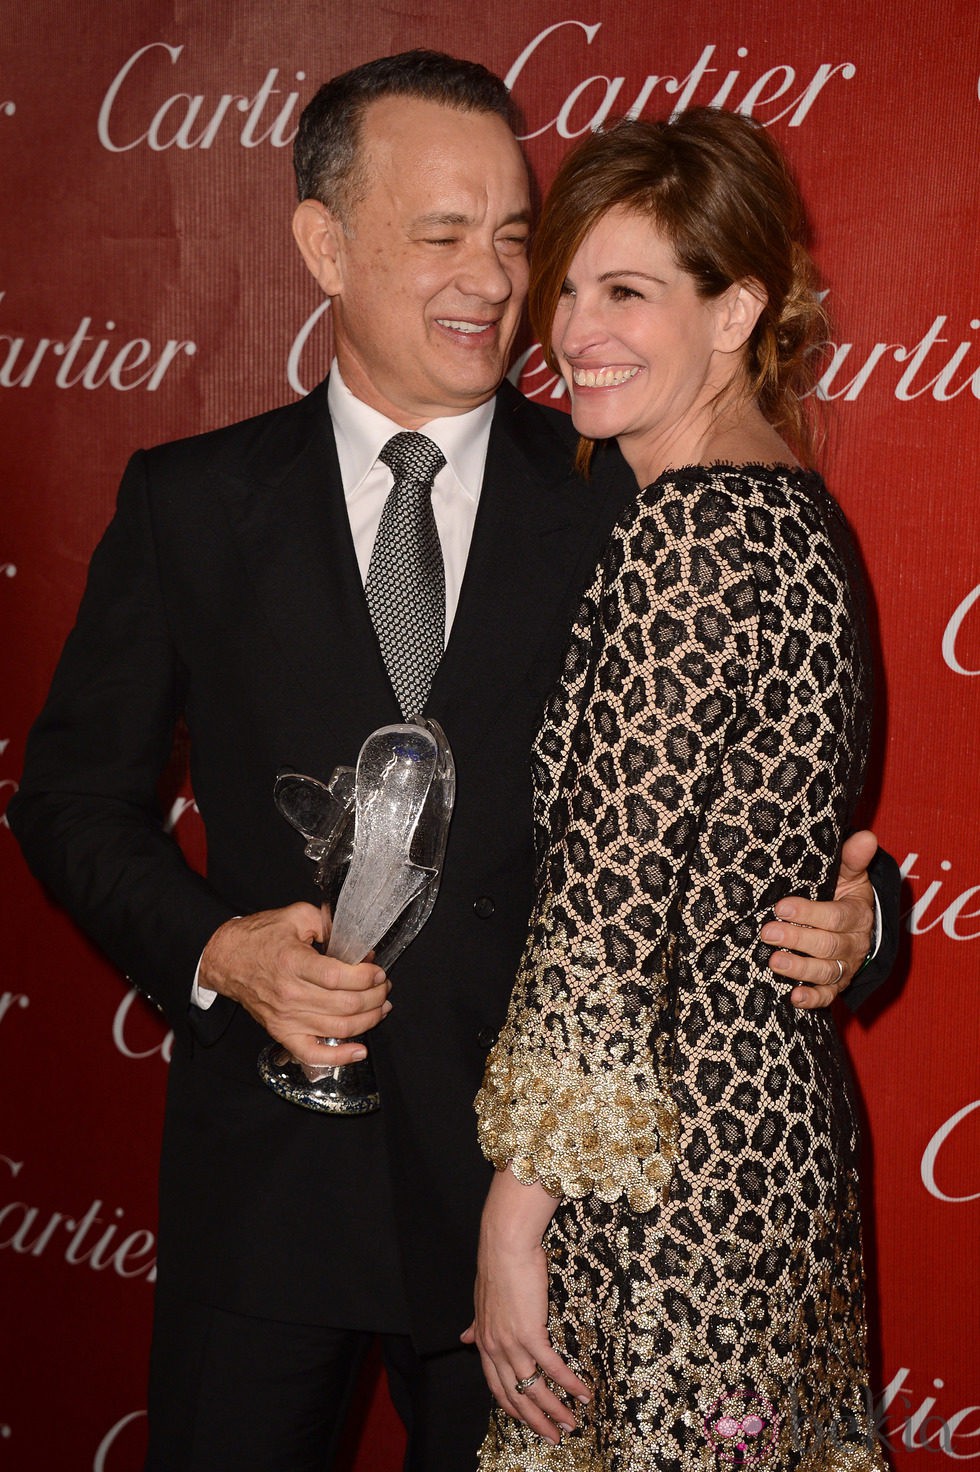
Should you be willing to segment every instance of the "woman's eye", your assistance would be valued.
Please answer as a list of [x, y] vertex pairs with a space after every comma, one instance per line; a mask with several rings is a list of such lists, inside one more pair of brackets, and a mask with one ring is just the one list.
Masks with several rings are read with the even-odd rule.
[[641, 294], [637, 291], [621, 284], [612, 286], [611, 293], [613, 300], [620, 301], [631, 299], [641, 299]]

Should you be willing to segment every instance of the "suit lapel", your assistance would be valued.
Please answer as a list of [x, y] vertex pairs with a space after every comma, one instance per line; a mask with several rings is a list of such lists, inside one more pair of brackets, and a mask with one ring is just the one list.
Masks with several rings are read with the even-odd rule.
[[349, 525], [324, 383], [301, 403], [270, 417], [267, 429], [234, 469], [221, 473], [219, 485], [234, 539], [262, 611], [292, 672], [299, 698], [316, 704], [320, 716], [336, 729], [339, 719], [349, 728], [353, 759], [364, 736], [377, 725], [399, 719], [398, 707], [385, 672], [364, 597]]
[[451, 731], [468, 719], [488, 720], [532, 670], [544, 645], [553, 645], [555, 619], [568, 626], [575, 594], [584, 581], [597, 554], [596, 529], [601, 510], [592, 491], [572, 472], [568, 437], [557, 432], [552, 421], [506, 383], [498, 394], [479, 509], [459, 603], [446, 653], [435, 677], [428, 707]]

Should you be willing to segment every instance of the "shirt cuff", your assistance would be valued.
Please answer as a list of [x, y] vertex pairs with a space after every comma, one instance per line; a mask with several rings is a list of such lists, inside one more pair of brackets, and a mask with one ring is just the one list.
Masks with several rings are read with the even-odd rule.
[[866, 959], [866, 964], [876, 957], [881, 946], [883, 937], [883, 921], [880, 903], [877, 891], [873, 890], [875, 916], [872, 947]]
[[218, 992], [200, 984], [199, 978], [202, 955], [198, 962], [192, 984], [190, 997], [191, 1005], [207, 1011], [216, 999]]

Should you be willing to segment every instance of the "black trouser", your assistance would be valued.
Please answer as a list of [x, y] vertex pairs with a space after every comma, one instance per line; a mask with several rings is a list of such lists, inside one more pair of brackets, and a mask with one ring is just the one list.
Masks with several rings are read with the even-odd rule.
[[[374, 1336], [362, 1332], [254, 1319], [191, 1303], [165, 1303], [158, 1294], [150, 1375], [148, 1472], [326, 1472], [333, 1466], [359, 1370]], [[405, 1335], [380, 1335], [392, 1400], [409, 1433], [404, 1472], [474, 1472], [477, 1450], [487, 1427], [491, 1402], [476, 1351], [463, 1346], [440, 1355], [419, 1357]]]

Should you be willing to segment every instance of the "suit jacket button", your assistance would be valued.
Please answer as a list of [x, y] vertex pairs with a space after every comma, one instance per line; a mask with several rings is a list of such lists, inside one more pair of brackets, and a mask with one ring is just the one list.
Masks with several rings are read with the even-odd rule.
[[477, 1035], [477, 1041], [482, 1048], [489, 1049], [495, 1042], [497, 1037], [497, 1033], [495, 1029], [489, 1027], [485, 1027], [480, 1029]]
[[494, 914], [495, 908], [494, 900], [489, 896], [485, 895], [477, 898], [473, 905], [473, 909], [477, 916], [481, 918], [488, 918]]

